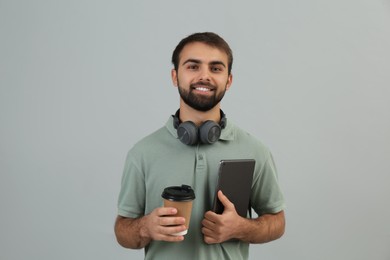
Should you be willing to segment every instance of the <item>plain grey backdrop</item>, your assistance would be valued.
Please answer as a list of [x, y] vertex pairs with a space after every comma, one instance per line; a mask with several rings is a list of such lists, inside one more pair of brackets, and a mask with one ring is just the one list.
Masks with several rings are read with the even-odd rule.
[[214, 0], [186, 1], [91, 1], [85, 0], [53, 1], [0, 0], [0, 259], [9, 260], [40, 259], [143, 259], [143, 250], [124, 250], [116, 242], [113, 230], [121, 176], [126, 153], [136, 141], [160, 127], [178, 107], [179, 97], [170, 80], [170, 59], [173, 49], [180, 40], [193, 32], [214, 31], [226, 39], [234, 50], [233, 85], [221, 104], [228, 117], [259, 138], [272, 150], [278, 167], [280, 182], [285, 194], [287, 226], [285, 236], [279, 240], [265, 245], [251, 245], [250, 259], [345, 260], [390, 259], [390, 21], [390, 4], [388, 0], [374, 0], [218, 1]]

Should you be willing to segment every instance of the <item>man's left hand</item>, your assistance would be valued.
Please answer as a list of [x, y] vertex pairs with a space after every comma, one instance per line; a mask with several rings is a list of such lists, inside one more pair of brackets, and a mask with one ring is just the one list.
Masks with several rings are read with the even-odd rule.
[[244, 219], [236, 212], [234, 204], [230, 202], [228, 198], [221, 192], [223, 191], [218, 191], [218, 197], [224, 207], [224, 210], [222, 214], [216, 214], [215, 212], [209, 211], [205, 213], [204, 218], [202, 222], [203, 227], [202, 232], [204, 236], [204, 241], [209, 244], [221, 243], [235, 237], [235, 234], [240, 231], [240, 226]]

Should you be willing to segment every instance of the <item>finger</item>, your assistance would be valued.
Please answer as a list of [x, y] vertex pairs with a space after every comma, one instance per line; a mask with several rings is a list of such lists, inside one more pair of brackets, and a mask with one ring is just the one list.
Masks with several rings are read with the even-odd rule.
[[169, 242], [179, 242], [184, 240], [184, 236], [180, 236], [166, 235], [162, 235], [157, 239], [155, 240], [157, 240]]
[[180, 242], [184, 240], [184, 236], [175, 236], [169, 235], [165, 237], [164, 241], [171, 242]]
[[230, 202], [230, 200], [225, 196], [221, 190], [219, 190], [218, 193], [218, 198], [221, 202], [225, 208], [225, 210], [228, 209], [234, 209], [234, 204]]
[[213, 237], [209, 236], [208, 236], [205, 235], [204, 238], [204, 242], [208, 244], [215, 244], [219, 242]]
[[220, 215], [215, 213], [216, 212], [210, 211], [209, 211], [204, 214], [204, 218], [212, 222], [217, 222], [219, 217], [220, 217]]
[[159, 233], [162, 235], [164, 235], [175, 236], [171, 234], [174, 234], [179, 233], [188, 229], [183, 225], [179, 225], [177, 226], [161, 226], [159, 229]]
[[215, 228], [216, 224], [213, 222], [205, 218], [205, 219], [202, 220], [202, 224], [204, 228], [205, 227], [212, 230]]
[[176, 217], [162, 216], [158, 218], [158, 225], [165, 226], [179, 225], [183, 225], [185, 222], [185, 218], [181, 217]]
[[157, 216], [166, 216], [173, 215], [177, 214], [177, 209], [172, 207], [160, 207], [155, 209], [155, 212]]
[[216, 237], [216, 232], [206, 227], [203, 227], [201, 230], [202, 234], [205, 236], [212, 237]]

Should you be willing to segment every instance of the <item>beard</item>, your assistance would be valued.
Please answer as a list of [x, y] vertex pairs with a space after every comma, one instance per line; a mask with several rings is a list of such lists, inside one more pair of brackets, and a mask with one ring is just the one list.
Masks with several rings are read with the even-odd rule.
[[[216, 91], [217, 87], [208, 83], [198, 82], [190, 85], [189, 91], [181, 87], [179, 82], [177, 82], [178, 84], [178, 89], [180, 96], [184, 102], [186, 104], [192, 108], [199, 111], [205, 112], [210, 110], [216, 106], [223, 98], [226, 91], [226, 86], [225, 88], [222, 92], [218, 93]], [[204, 96], [197, 95], [192, 91], [195, 89], [196, 85], [202, 85], [210, 87], [214, 93], [214, 95], [208, 97]]]

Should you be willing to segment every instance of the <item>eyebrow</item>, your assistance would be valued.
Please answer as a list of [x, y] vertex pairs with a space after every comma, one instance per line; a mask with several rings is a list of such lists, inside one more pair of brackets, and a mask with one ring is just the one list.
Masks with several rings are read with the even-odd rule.
[[[187, 63], [191, 63], [189, 62], [199, 64], [203, 63], [200, 61], [202, 60], [195, 59], [189, 59], [185, 61], [182, 65], [185, 65]], [[227, 67], [226, 66], [222, 61], [213, 61], [209, 62], [209, 65], [222, 65], [223, 67]]]

